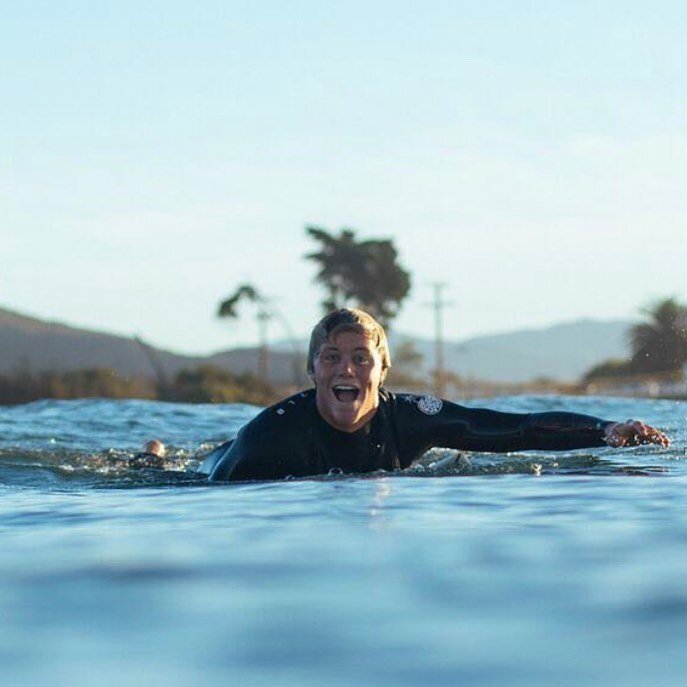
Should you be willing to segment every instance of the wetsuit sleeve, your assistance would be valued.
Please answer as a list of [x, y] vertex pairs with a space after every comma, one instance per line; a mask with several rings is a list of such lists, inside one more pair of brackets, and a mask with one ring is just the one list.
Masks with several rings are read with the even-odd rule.
[[[253, 421], [244, 427], [216, 462], [209, 475], [210, 481], [232, 481], [280, 479], [291, 473], [281, 454], [275, 450], [275, 437], [268, 432], [261, 431], [260, 423]], [[285, 456], [293, 455], [286, 452]]]
[[204, 457], [198, 471], [203, 474], [210, 475], [218, 464], [229, 450], [235, 439], [231, 439], [219, 445]]
[[414, 450], [441, 447], [467, 450], [501, 452], [531, 449], [558, 450], [603, 446], [605, 430], [610, 422], [592, 416], [567, 412], [551, 412], [524, 414], [499, 412], [491, 410], [470, 408], [444, 401], [428, 404], [423, 411], [423, 398], [418, 398], [402, 407], [404, 419], [401, 423], [408, 443], [413, 444], [413, 432], [422, 446], [414, 446]]
[[241, 428], [235, 440], [224, 445], [226, 449], [207, 463], [210, 481], [277, 480], [288, 476], [301, 477], [316, 474], [322, 471], [313, 461], [310, 449], [308, 429], [313, 393], [304, 394], [294, 396], [266, 409]]

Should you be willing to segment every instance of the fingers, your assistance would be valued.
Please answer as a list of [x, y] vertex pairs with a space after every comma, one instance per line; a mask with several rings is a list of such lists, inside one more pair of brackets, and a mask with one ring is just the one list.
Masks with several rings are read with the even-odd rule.
[[670, 439], [661, 431], [650, 427], [648, 435], [648, 443], [658, 444], [664, 447], [670, 446]]
[[670, 445], [670, 441], [666, 435], [661, 431], [640, 421], [635, 421], [632, 423], [634, 431], [634, 441], [638, 444], [647, 444], [647, 443], [660, 445], [666, 447]]
[[663, 432], [641, 421], [631, 419], [623, 423], [620, 422], [610, 426], [607, 430], [605, 439], [607, 444], [614, 447], [619, 447], [643, 444], [654, 444], [666, 447], [670, 446], [670, 440]]

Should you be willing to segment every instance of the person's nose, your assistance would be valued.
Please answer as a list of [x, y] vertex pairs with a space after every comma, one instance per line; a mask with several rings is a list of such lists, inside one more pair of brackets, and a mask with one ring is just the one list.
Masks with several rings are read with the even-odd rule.
[[339, 368], [339, 375], [349, 377], [354, 375], [354, 369], [353, 364], [351, 359], [346, 358], [342, 358]]

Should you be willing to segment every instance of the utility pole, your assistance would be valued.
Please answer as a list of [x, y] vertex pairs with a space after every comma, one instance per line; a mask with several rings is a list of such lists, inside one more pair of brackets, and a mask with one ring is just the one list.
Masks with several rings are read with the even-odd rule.
[[263, 296], [252, 284], [246, 283], [239, 286], [231, 296], [220, 303], [218, 316], [236, 319], [238, 315], [237, 306], [243, 300], [248, 300], [256, 304], [257, 310], [256, 316], [258, 324], [259, 336], [258, 369], [258, 378], [265, 386], [269, 385], [270, 356], [268, 342], [268, 322], [275, 318], [279, 319], [286, 329], [293, 351], [294, 371], [294, 385], [297, 385], [300, 375], [295, 366], [300, 359], [294, 337], [286, 319], [272, 304], [273, 299]]
[[259, 378], [265, 386], [269, 384], [269, 353], [267, 335], [267, 323], [273, 317], [264, 305], [260, 305], [257, 316], [259, 327], [259, 338], [260, 342], [258, 367], [259, 369]]
[[435, 358], [434, 381], [434, 392], [436, 396], [441, 397], [445, 396], [444, 342], [443, 341], [443, 308], [451, 303], [443, 300], [442, 293], [447, 284], [436, 282], [431, 284], [434, 294], [433, 302], [430, 304], [434, 311], [435, 337]]

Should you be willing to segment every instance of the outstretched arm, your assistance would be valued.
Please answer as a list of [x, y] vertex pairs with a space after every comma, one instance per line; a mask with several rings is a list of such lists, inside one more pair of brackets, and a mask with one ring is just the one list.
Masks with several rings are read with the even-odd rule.
[[606, 446], [620, 447], [642, 443], [653, 443], [665, 446], [669, 444], [668, 438], [659, 430], [637, 421], [615, 422], [587, 415], [568, 412], [546, 412], [525, 414], [501, 412], [464, 406], [436, 399], [432, 405], [425, 399], [407, 395], [402, 398], [400, 410], [404, 416], [401, 422], [401, 431], [410, 445], [414, 445], [417, 437], [417, 448], [441, 447], [480, 451], [500, 452], [532, 449], [549, 450], [565, 450]]

